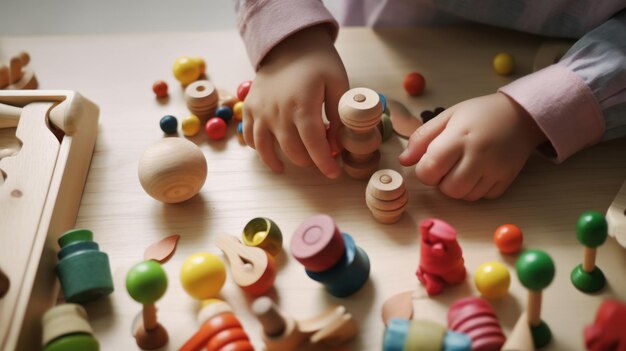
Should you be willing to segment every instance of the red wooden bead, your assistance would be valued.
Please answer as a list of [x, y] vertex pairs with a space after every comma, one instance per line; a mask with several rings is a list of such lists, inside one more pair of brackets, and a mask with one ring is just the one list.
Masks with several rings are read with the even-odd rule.
[[248, 93], [253, 82], [251, 80], [247, 80], [240, 83], [237, 89], [237, 96], [240, 101], [244, 101]]
[[502, 253], [507, 254], [513, 254], [521, 251], [523, 243], [523, 236], [522, 232], [520, 228], [512, 224], [504, 224], [497, 228], [494, 233], [493, 240], [496, 246]]
[[152, 88], [153, 92], [155, 93], [157, 98], [163, 98], [167, 96], [168, 94], [168, 87], [167, 83], [161, 80], [157, 80], [159, 81], [154, 82]]
[[219, 140], [225, 137], [227, 129], [226, 122], [222, 119], [218, 117], [213, 117], [208, 120], [205, 126], [205, 132], [208, 137], [214, 140]]
[[405, 90], [409, 95], [414, 96], [418, 96], [422, 94], [425, 87], [425, 81], [424, 77], [420, 74], [415, 72], [411, 72], [405, 77], [403, 85]]

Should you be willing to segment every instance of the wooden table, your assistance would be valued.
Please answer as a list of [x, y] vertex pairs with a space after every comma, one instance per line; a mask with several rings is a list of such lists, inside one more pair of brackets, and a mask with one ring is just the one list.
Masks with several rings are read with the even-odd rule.
[[[626, 176], [626, 139], [605, 143], [580, 153], [557, 167], [541, 157], [533, 157], [509, 191], [498, 200], [469, 203], [450, 199], [416, 181], [412, 168], [401, 168], [396, 159], [406, 142], [395, 137], [383, 144], [381, 167], [397, 169], [404, 175], [410, 194], [408, 211], [398, 223], [389, 226], [375, 222], [364, 202], [365, 183], [343, 176], [335, 181], [327, 180], [315, 170], [288, 167], [283, 175], [272, 174], [259, 160], [254, 151], [239, 144], [232, 131], [227, 141], [209, 142], [202, 136], [194, 138], [208, 159], [208, 179], [200, 195], [183, 204], [165, 205], [145, 195], [138, 181], [137, 166], [140, 155], [149, 144], [163, 137], [157, 123], [162, 115], [171, 114], [181, 118], [188, 114], [180, 90], [170, 71], [175, 57], [200, 55], [206, 60], [210, 78], [220, 87], [234, 92], [238, 83], [254, 77], [237, 32], [226, 32], [129, 35], [0, 38], [0, 57], [5, 59], [21, 50], [28, 50], [42, 89], [75, 89], [101, 107], [100, 131], [76, 226], [94, 230], [96, 240], [110, 257], [116, 290], [110, 297], [85, 305], [103, 350], [129, 350], [137, 348], [130, 332], [132, 320], [141, 308], [125, 293], [125, 274], [132, 265], [141, 260], [146, 246], [172, 233], [182, 234], [178, 249], [172, 260], [164, 265], [170, 282], [166, 295], [157, 303], [159, 318], [172, 338], [165, 350], [175, 350], [197, 329], [196, 312], [200, 306], [183, 291], [179, 282], [179, 269], [187, 256], [202, 250], [222, 255], [212, 242], [217, 234], [240, 235], [247, 221], [260, 215], [273, 219], [283, 231], [286, 249], [294, 229], [312, 214], [327, 213], [367, 252], [372, 263], [370, 280], [357, 294], [345, 299], [334, 298], [304, 274], [303, 267], [285, 252], [279, 256], [280, 269], [273, 294], [282, 308], [298, 317], [309, 317], [334, 304], [344, 304], [360, 323], [361, 335], [350, 345], [356, 350], [380, 350], [384, 327], [379, 314], [382, 303], [393, 294], [418, 287], [415, 271], [419, 260], [417, 222], [428, 217], [442, 218], [457, 228], [469, 273], [467, 283], [433, 299], [434, 309], [442, 311], [433, 317], [444, 322], [446, 307], [460, 296], [477, 293], [473, 284], [473, 272], [483, 261], [502, 260], [513, 274], [510, 295], [493, 304], [507, 334], [526, 304], [526, 294], [514, 274], [515, 257], [501, 256], [492, 243], [493, 230], [503, 223], [515, 223], [525, 231], [525, 248], [542, 248], [552, 255], [558, 270], [554, 282], [544, 293], [543, 317], [555, 334], [550, 350], [579, 350], [583, 348], [582, 329], [591, 322], [602, 299], [610, 297], [626, 300], [626, 251], [611, 238], [599, 249], [598, 262], [608, 279], [608, 285], [600, 294], [588, 295], [577, 291], [568, 280], [571, 269], [582, 260], [582, 246], [575, 240], [575, 222], [583, 210], [606, 210]], [[367, 86], [405, 103], [415, 113], [438, 106], [448, 107], [463, 99], [490, 93], [512, 79], [493, 74], [490, 61], [497, 52], [508, 51], [516, 58], [519, 76], [530, 72], [540, 38], [482, 27], [472, 28], [391, 30], [347, 29], [341, 32], [337, 44], [353, 86]], [[260, 346], [260, 326], [250, 313], [248, 300], [229, 277], [221, 296], [232, 304], [254, 342]], [[411, 99], [402, 90], [402, 80], [409, 71], [421, 71], [428, 81], [425, 96]], [[170, 99], [159, 104], [151, 90], [151, 83], [162, 78], [170, 84]]]

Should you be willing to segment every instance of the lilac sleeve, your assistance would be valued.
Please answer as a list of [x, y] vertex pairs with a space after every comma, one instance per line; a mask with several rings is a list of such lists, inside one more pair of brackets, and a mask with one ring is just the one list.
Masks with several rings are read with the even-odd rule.
[[272, 48], [284, 39], [294, 33], [305, 28], [320, 24], [325, 25], [334, 41], [338, 33], [338, 24], [320, 0], [240, 0], [235, 2], [238, 15], [238, 27], [246, 48], [250, 61], [257, 71], [263, 59]]
[[551, 145], [541, 150], [557, 162], [561, 162], [573, 154], [600, 141], [626, 135], [626, 11], [622, 11], [585, 35], [573, 45], [560, 62], [504, 86], [500, 90], [518, 103], [531, 115], [548, 138]]

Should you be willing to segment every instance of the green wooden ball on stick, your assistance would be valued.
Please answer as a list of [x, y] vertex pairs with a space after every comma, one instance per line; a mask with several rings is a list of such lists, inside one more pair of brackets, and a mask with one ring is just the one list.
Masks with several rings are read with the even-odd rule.
[[595, 264], [596, 259], [597, 247], [601, 246], [606, 240], [608, 235], [608, 225], [604, 215], [595, 211], [587, 211], [582, 214], [577, 221], [576, 232], [576, 238], [584, 247], [584, 256], [583, 263], [576, 266], [571, 273], [570, 277], [573, 284], [578, 290], [589, 293], [601, 290], [606, 285], [606, 279], [602, 271]]
[[542, 348], [550, 342], [552, 335], [549, 327], [545, 322], [541, 320], [541, 312], [542, 290], [546, 288], [553, 280], [555, 273], [555, 267], [553, 262], [549, 255], [543, 251], [539, 250], [527, 250], [521, 254], [516, 263], [516, 271], [521, 284], [529, 290], [527, 310], [527, 314], [534, 345], [537, 349]]

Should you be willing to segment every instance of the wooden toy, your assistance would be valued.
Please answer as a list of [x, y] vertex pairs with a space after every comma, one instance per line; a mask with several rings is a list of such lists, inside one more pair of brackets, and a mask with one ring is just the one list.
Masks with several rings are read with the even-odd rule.
[[508, 294], [510, 283], [510, 275], [508, 269], [503, 264], [493, 261], [481, 264], [476, 270], [474, 276], [474, 280], [476, 287], [483, 296], [489, 299], [500, 299]]
[[167, 83], [161, 80], [158, 80], [153, 83], [152, 88], [153, 91], [158, 99], [160, 99], [164, 98], [168, 96], [168, 87]]
[[237, 97], [240, 101], [244, 102], [247, 95], [252, 85], [253, 81], [249, 80], [247, 80], [240, 83], [237, 89]]
[[540, 45], [535, 55], [533, 63], [533, 70], [534, 72], [549, 66], [556, 63], [560, 61], [560, 60], [570, 48], [574, 42], [573, 41], [559, 40], [551, 40], [547, 41]]
[[531, 330], [534, 346], [538, 349], [547, 345], [551, 339], [551, 332], [549, 327], [541, 318], [541, 312], [542, 290], [546, 288], [553, 280], [555, 273], [554, 263], [548, 254], [540, 250], [527, 250], [520, 255], [516, 263], [516, 269], [519, 280], [523, 286], [529, 289], [527, 311], [528, 320]]
[[149, 260], [138, 263], [132, 267], [127, 274], [126, 279], [126, 287], [131, 297], [136, 301], [143, 304], [143, 316], [142, 323], [135, 326], [134, 331], [134, 336], [137, 344], [140, 348], [150, 350], [159, 348], [165, 345], [168, 341], [168, 336], [167, 332], [157, 320], [155, 302], [163, 296], [167, 288], [167, 277], [161, 265], [155, 261]]
[[242, 121], [243, 116], [243, 112], [244, 104], [242, 101], [237, 101], [239, 102], [234, 103], [233, 108], [233, 115], [234, 119], [238, 121]]
[[383, 339], [383, 351], [408, 351], [431, 350], [444, 350], [444, 343], [446, 332], [446, 328], [438, 323], [432, 321], [419, 319], [410, 321], [399, 319], [392, 319], [386, 329]]
[[174, 134], [177, 132], [178, 124], [177, 118], [171, 115], [166, 115], [161, 118], [160, 123], [160, 127], [162, 131], [166, 134]]
[[283, 239], [281, 230], [270, 218], [258, 217], [249, 221], [245, 226], [243, 230], [242, 240], [245, 245], [254, 247], [258, 247], [264, 250], [273, 256], [278, 255], [282, 250]]
[[379, 124], [378, 123], [378, 128], [381, 135], [382, 141], [383, 142], [384, 142], [390, 139], [393, 134], [393, 125], [388, 111], [385, 111], [381, 116], [381, 120]]
[[216, 109], [215, 114], [215, 116], [220, 118], [225, 121], [224, 122], [228, 123], [232, 118], [233, 116], [232, 109], [228, 106], [220, 106]]
[[240, 121], [237, 125], [237, 134], [238, 140], [241, 145], [246, 145], [243, 135], [243, 123], [241, 122]]
[[464, 333], [447, 330], [444, 338], [443, 351], [472, 351], [472, 340], [468, 335]]
[[180, 235], [176, 234], [167, 237], [149, 246], [144, 252], [144, 260], [154, 260], [162, 264], [166, 263], [173, 255], [176, 249], [178, 240], [180, 239]]
[[93, 234], [90, 230], [82, 229], [73, 229], [60, 236], [58, 240], [61, 249], [57, 254], [59, 260], [56, 268], [56, 272], [60, 282], [65, 300], [69, 302], [81, 303], [95, 300], [101, 297], [112, 293], [114, 289], [111, 271], [108, 257], [106, 253], [99, 251], [98, 244], [93, 241]]
[[397, 222], [401, 217], [404, 212], [408, 202], [408, 193], [402, 175], [395, 170], [387, 169], [377, 171], [372, 175], [366, 188], [366, 203], [376, 220], [382, 223], [388, 224]]
[[34, 72], [27, 66], [30, 61], [30, 57], [27, 52], [22, 52], [18, 55], [11, 57], [9, 68], [1, 64], [0, 65], [0, 89], [14, 90], [37, 89], [38, 83]]
[[309, 319], [296, 321], [291, 317], [281, 312], [271, 299], [263, 296], [253, 301], [252, 310], [261, 323], [263, 330], [263, 339], [269, 351], [291, 351], [300, 350], [307, 343], [315, 345], [330, 347], [340, 345], [352, 339], [358, 331], [357, 326], [352, 317], [343, 306], [332, 307], [320, 314]]
[[502, 254], [513, 254], [517, 253], [522, 250], [523, 242], [523, 234], [520, 228], [515, 225], [511, 224], [505, 224], [498, 227], [495, 231], [493, 236], [493, 240], [496, 246]]
[[218, 140], [222, 139], [226, 136], [227, 128], [226, 122], [222, 119], [218, 117], [211, 117], [205, 125], [205, 132], [208, 137], [213, 140]]
[[472, 341], [472, 351], [485, 351], [500, 350], [506, 339], [493, 309], [485, 300], [477, 297], [467, 297], [459, 300], [450, 306], [448, 313], [448, 326], [451, 330], [467, 334]]
[[450, 224], [438, 219], [425, 219], [420, 222], [419, 226], [421, 247], [420, 248], [420, 263], [416, 274], [419, 280], [425, 287], [429, 295], [436, 295], [442, 292], [445, 286], [459, 284], [465, 280], [466, 272], [461, 248], [458, 243], [456, 230]]
[[604, 301], [600, 306], [597, 312], [594, 322], [584, 329], [584, 339], [587, 350], [592, 351], [622, 351], [626, 350], [626, 333], [624, 333], [624, 327], [626, 324], [626, 305], [615, 300], [608, 300]]
[[529, 326], [528, 319], [526, 313], [522, 313], [515, 325], [505, 344], [502, 347], [501, 351], [535, 351], [531, 332]]
[[626, 247], [626, 181], [624, 183], [608, 209], [606, 215], [609, 235], [613, 236], [622, 247]]
[[403, 86], [406, 92], [411, 96], [418, 96], [422, 95], [425, 88], [425, 80], [423, 76], [419, 73], [415, 72], [412, 72], [406, 75], [403, 84]]
[[198, 56], [195, 56], [190, 58], [193, 63], [195, 63], [198, 68], [198, 69], [200, 72], [200, 78], [206, 77], [206, 65], [205, 61], [202, 57]]
[[182, 130], [184, 135], [188, 137], [196, 136], [195, 135], [199, 132], [201, 128], [201, 124], [200, 120], [197, 116], [193, 115], [189, 115], [182, 120], [181, 125]]
[[199, 79], [202, 73], [202, 68], [198, 61], [192, 59], [188, 57], [180, 57], [175, 60], [173, 67], [173, 73], [176, 79], [184, 86], [186, 86], [191, 83]]
[[368, 179], [378, 168], [380, 157], [379, 147], [382, 141], [380, 133], [376, 130], [382, 114], [382, 107], [379, 96], [375, 91], [365, 88], [354, 88], [343, 94], [338, 105], [338, 111], [343, 125], [340, 142], [344, 148], [342, 155], [344, 169], [349, 176], [356, 179]]
[[383, 305], [382, 310], [382, 318], [386, 327], [391, 319], [399, 319], [408, 320], [412, 319], [413, 315], [413, 298], [415, 294], [415, 290], [410, 290], [394, 295], [386, 300]]
[[201, 327], [178, 351], [198, 351], [202, 350], [215, 351], [225, 350], [240, 351], [255, 351], [239, 320], [234, 314], [231, 307], [226, 302], [216, 299], [212, 299], [203, 306], [198, 315], [198, 321]]
[[0, 106], [9, 105], [20, 111], [15, 136], [20, 142], [0, 159], [0, 221], [3, 233], [0, 248], [0, 266], [11, 283], [11, 288], [0, 302], [0, 344], [7, 349], [37, 349], [35, 345], [40, 339], [40, 318], [47, 309], [54, 305], [57, 299], [56, 277], [52, 272], [56, 263], [57, 237], [74, 226], [96, 138], [98, 126], [98, 107], [74, 91], [33, 90], [29, 91], [1, 90], [0, 95]]
[[578, 290], [585, 292], [596, 292], [602, 289], [606, 283], [606, 279], [600, 268], [595, 265], [597, 248], [605, 242], [608, 235], [608, 225], [606, 220], [601, 213], [594, 211], [583, 212], [577, 222], [576, 237], [579, 242], [584, 245], [584, 258], [583, 263], [576, 266], [571, 273], [570, 277], [573, 284]]
[[204, 184], [207, 173], [207, 163], [202, 151], [193, 143], [183, 138], [170, 137], [162, 139], [148, 147], [141, 156], [138, 167], [138, 174], [141, 185], [148, 195], [159, 201], [166, 203], [179, 203], [189, 199], [198, 193]]
[[43, 335], [42, 339], [43, 351], [96, 351], [100, 350], [98, 341], [94, 337], [92, 329], [88, 321], [88, 317], [84, 308], [80, 305], [68, 303], [59, 305], [50, 309], [43, 315], [42, 319]]
[[384, 112], [389, 112], [388, 109], [386, 96], [381, 93], [378, 93], [379, 98], [381, 103], [381, 107], [384, 114]]
[[17, 107], [10, 105], [0, 104], [0, 128], [10, 128], [17, 127], [22, 112], [22, 108]]
[[303, 265], [307, 271], [318, 272], [327, 270], [339, 262], [344, 254], [345, 250], [344, 240], [333, 219], [327, 215], [320, 214], [311, 217], [302, 222], [293, 235], [290, 244], [290, 250], [295, 259]]
[[195, 253], [188, 257], [183, 263], [180, 274], [181, 283], [185, 291], [195, 299], [202, 300], [217, 297], [226, 280], [226, 272], [224, 264], [220, 258], [210, 253]]
[[495, 72], [501, 75], [508, 75], [512, 74], [515, 68], [515, 61], [512, 55], [507, 53], [503, 52], [494, 56], [492, 64]]
[[202, 119], [213, 117], [219, 101], [219, 95], [213, 84], [207, 80], [199, 80], [188, 85], [185, 89], [184, 96], [187, 107], [191, 113]]
[[247, 293], [256, 296], [263, 294], [269, 290], [273, 286], [276, 276], [276, 267], [273, 257], [268, 253], [262, 249], [243, 245], [236, 237], [228, 235], [221, 235], [216, 238], [216, 244], [219, 249], [223, 251], [229, 261], [231, 273], [234, 281], [239, 287]]
[[412, 134], [423, 124], [419, 117], [415, 117], [404, 105], [397, 101], [389, 98], [388, 102], [390, 114], [390, 117], [394, 132], [401, 137], [408, 139], [410, 136]]
[[437, 116], [444, 111], [445, 111], [445, 108], [441, 107], [436, 107], [433, 111], [427, 110], [422, 111], [420, 115], [422, 122], [422, 123], [426, 123]]

